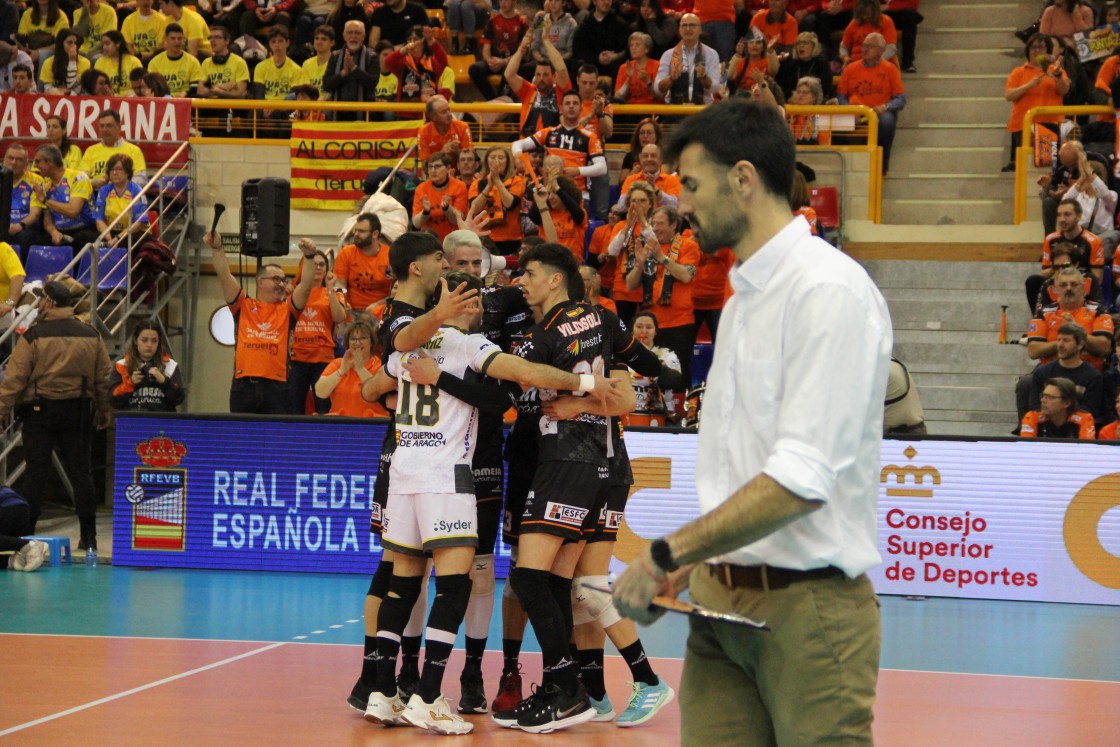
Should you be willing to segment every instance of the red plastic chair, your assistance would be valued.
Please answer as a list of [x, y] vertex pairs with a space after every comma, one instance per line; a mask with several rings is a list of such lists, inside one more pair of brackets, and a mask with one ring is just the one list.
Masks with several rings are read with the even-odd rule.
[[810, 191], [810, 205], [814, 209], [823, 228], [828, 229], [838, 229], [840, 225], [840, 211], [838, 193], [836, 187], [812, 187]]

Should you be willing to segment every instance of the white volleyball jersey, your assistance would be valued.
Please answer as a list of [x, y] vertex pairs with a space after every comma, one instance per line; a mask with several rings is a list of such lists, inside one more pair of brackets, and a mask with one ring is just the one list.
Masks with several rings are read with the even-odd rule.
[[459, 378], [469, 378], [468, 371], [482, 375], [493, 358], [503, 351], [480, 334], [466, 334], [457, 328], [444, 326], [419, 350], [406, 353], [394, 352], [387, 361], [386, 371], [398, 381], [398, 401], [395, 418], [396, 428], [396, 449], [391, 463], [389, 495], [425, 493], [474, 493], [471, 466], [476, 440], [478, 415], [476, 408], [440, 390], [435, 385], [417, 385], [405, 379], [402, 362], [406, 356], [425, 354], [435, 358], [442, 371]]

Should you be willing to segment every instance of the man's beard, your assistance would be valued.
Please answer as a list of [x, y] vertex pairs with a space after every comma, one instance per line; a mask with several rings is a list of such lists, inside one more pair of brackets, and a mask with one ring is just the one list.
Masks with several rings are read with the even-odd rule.
[[694, 236], [702, 252], [706, 254], [714, 254], [724, 247], [735, 247], [750, 228], [749, 219], [746, 215], [740, 214], [732, 217], [724, 215], [718, 217], [714, 216], [703, 224], [699, 224], [694, 216], [691, 220]]
[[372, 237], [373, 236], [369, 236], [361, 239], [355, 239], [354, 243], [357, 247], [362, 248], [367, 248], [371, 246], [373, 242]]

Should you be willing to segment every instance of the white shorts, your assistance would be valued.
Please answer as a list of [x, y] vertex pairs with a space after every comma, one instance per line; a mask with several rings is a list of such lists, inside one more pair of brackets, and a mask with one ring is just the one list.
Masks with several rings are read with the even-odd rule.
[[449, 493], [420, 493], [416, 494], [392, 494], [383, 513], [382, 545], [388, 549], [410, 555], [422, 556], [436, 548], [466, 546], [477, 547], [477, 522], [476, 499], [473, 494]]

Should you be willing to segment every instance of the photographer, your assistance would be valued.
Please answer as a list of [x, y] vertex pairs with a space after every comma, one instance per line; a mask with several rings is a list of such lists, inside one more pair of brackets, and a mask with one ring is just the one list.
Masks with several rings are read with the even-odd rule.
[[159, 325], [152, 321], [142, 321], [134, 328], [130, 345], [125, 357], [117, 361], [109, 381], [112, 406], [118, 410], [132, 410], [173, 412], [185, 397], [177, 362], [170, 357], [167, 344]]

